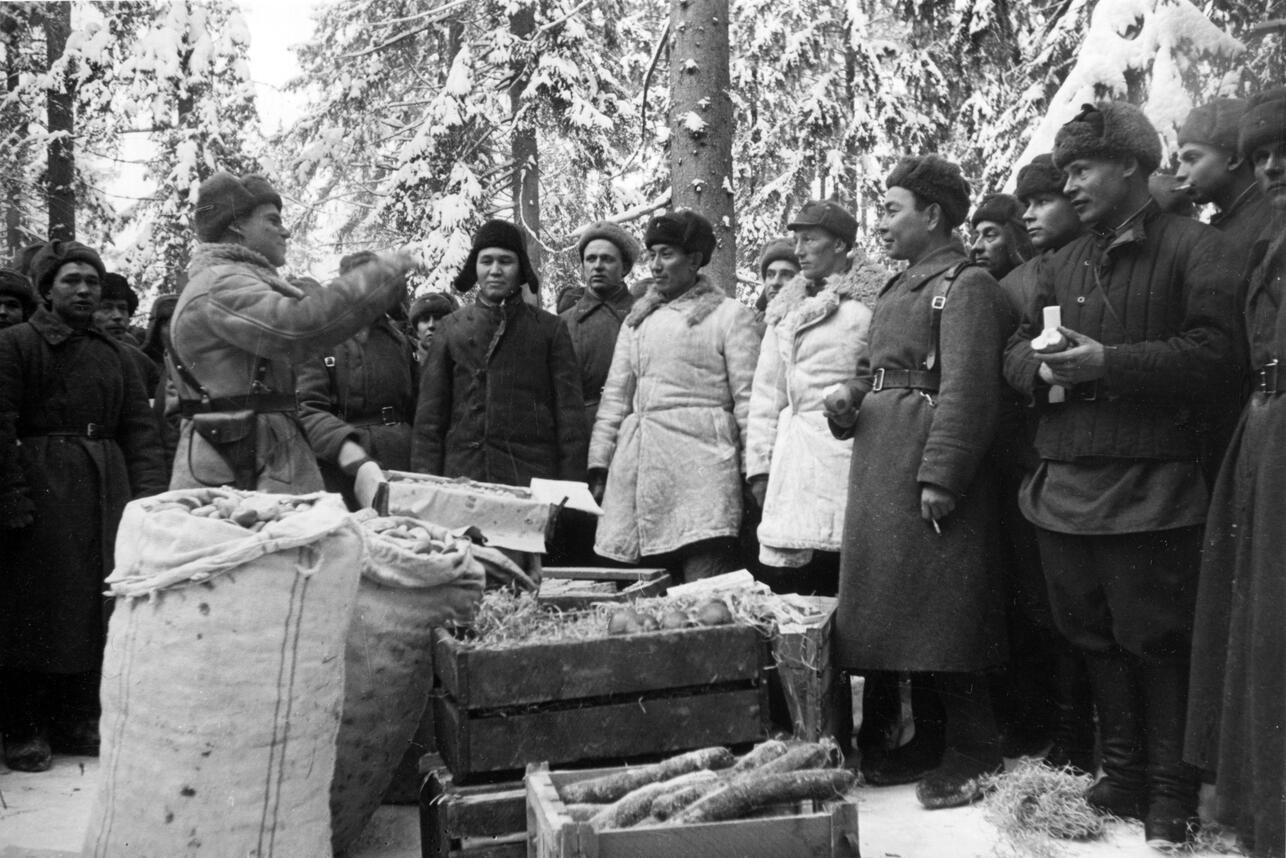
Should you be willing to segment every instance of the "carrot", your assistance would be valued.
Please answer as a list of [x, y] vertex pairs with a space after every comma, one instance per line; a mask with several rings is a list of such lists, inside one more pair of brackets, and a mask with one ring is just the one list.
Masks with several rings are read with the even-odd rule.
[[765, 762], [750, 771], [756, 774], [768, 774], [783, 773], [801, 769], [824, 768], [831, 764], [834, 745], [829, 742], [818, 742], [814, 743], [799, 743], [791, 747], [783, 754]]
[[707, 770], [697, 770], [666, 781], [660, 781], [640, 786], [598, 812], [588, 822], [595, 831], [616, 828], [628, 828], [650, 815], [653, 800], [677, 788], [708, 779], [719, 779], [715, 773]]
[[765, 806], [811, 799], [825, 799], [839, 796], [852, 787], [856, 776], [851, 771], [840, 769], [807, 769], [738, 779], [723, 788], [704, 797], [669, 820], [672, 825], [737, 819]]
[[716, 778], [715, 780], [692, 784], [659, 796], [654, 801], [652, 805], [652, 814], [660, 820], [665, 820], [676, 814], [706, 795], [727, 785], [728, 781], [724, 778]]
[[731, 767], [731, 771], [735, 773], [753, 769], [771, 760], [782, 756], [787, 753], [789, 747], [784, 741], [773, 739], [758, 744], [749, 752], [738, 759], [736, 763]]
[[724, 747], [711, 747], [675, 756], [659, 763], [570, 784], [562, 790], [562, 798], [565, 803], [604, 803], [616, 801], [630, 792], [644, 785], [671, 779], [677, 776], [702, 769], [722, 769], [731, 766], [736, 758]]
[[575, 821], [587, 821], [604, 808], [602, 804], [573, 804], [565, 806], [565, 814]]

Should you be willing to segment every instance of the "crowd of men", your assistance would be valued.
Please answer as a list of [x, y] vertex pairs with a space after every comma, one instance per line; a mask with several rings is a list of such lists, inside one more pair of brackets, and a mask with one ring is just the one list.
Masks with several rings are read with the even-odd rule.
[[[808, 201], [760, 255], [763, 294], [748, 308], [704, 273], [717, 244], [711, 223], [690, 210], [652, 217], [640, 242], [618, 223], [592, 223], [578, 239], [584, 284], [560, 290], [557, 315], [539, 309], [540, 282], [519, 229], [503, 220], [483, 223], [453, 286], [473, 302], [434, 292], [405, 305], [405, 276], [415, 264], [401, 253], [354, 253], [329, 284], [280, 277], [288, 240], [279, 193], [262, 177], [216, 174], [199, 188], [190, 279], [179, 296], [158, 299], [142, 340], [130, 342], [137, 295], [89, 248], [70, 240], [33, 244], [0, 273], [0, 723], [9, 767], [40, 772], [54, 755], [96, 749], [96, 693], [106, 620], [101, 592], [121, 511], [127, 500], [164, 490], [219, 485], [276, 492], [335, 491], [363, 506], [387, 468], [522, 486], [534, 477], [586, 481], [603, 508], [600, 519], [567, 517], [550, 552], [561, 562], [663, 565], [684, 581], [747, 566], [777, 591], [838, 595], [835, 653], [840, 669], [865, 678], [864, 715], [853, 758], [873, 786], [914, 782], [927, 809], [972, 803], [1007, 756], [1034, 755], [1099, 777], [1085, 796], [1096, 809], [1143, 821], [1147, 843], [1169, 849], [1192, 841], [1203, 772], [1216, 788], [1215, 814], [1253, 855], [1282, 855], [1286, 805], [1282, 720], [1286, 710], [1286, 586], [1275, 503], [1286, 489], [1279, 359], [1286, 206], [1286, 89], [1244, 100], [1222, 99], [1195, 108], [1180, 130], [1175, 188], [1158, 192], [1160, 135], [1138, 108], [1117, 101], [1089, 105], [1059, 130], [1052, 151], [1020, 166], [1014, 195], [989, 195], [969, 214], [972, 191], [957, 165], [931, 154], [904, 158], [887, 177], [877, 230], [890, 259], [907, 264], [864, 302], [870, 269], [854, 262], [859, 222], [837, 201]], [[909, 682], [914, 736], [902, 742], [900, 687]], [[631, 289], [625, 279], [647, 253], [648, 276]], [[1209, 225], [1181, 208], [1213, 204]]]

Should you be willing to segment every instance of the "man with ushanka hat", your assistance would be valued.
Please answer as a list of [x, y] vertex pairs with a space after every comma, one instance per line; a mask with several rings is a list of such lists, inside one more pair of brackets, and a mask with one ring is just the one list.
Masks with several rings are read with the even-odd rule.
[[1016, 198], [1007, 194], [994, 194], [986, 197], [975, 210], [970, 220], [975, 236], [971, 249], [972, 258], [984, 267], [998, 280], [1035, 255], [1021, 218], [1023, 207]]
[[635, 238], [615, 224], [602, 220], [589, 226], [582, 235], [577, 245], [585, 288], [577, 301], [559, 314], [567, 326], [580, 367], [587, 431], [592, 429], [621, 324], [633, 306], [634, 298], [624, 281], [642, 250]]
[[[1160, 142], [1155, 130], [1138, 108], [1121, 102], [1088, 105], [1055, 135], [1054, 162], [1068, 174], [1064, 190], [1088, 231], [1042, 262], [1032, 307], [1006, 350], [1005, 371], [1009, 382], [1032, 401], [1040, 416], [1034, 443], [1041, 460], [1021, 489], [1021, 511], [1036, 527], [1054, 615], [1061, 633], [1085, 654], [1098, 718], [1104, 777], [1086, 793], [1091, 805], [1123, 817], [1142, 818], [1147, 843], [1165, 849], [1187, 843], [1196, 814], [1199, 777], [1181, 758], [1194, 604], [1208, 494], [1201, 468], [1212, 415], [1243, 374], [1237, 258], [1220, 232], [1193, 220], [1162, 213], [1149, 194], [1148, 177], [1160, 160]], [[1040, 309], [1052, 305], [1060, 310], [1059, 341], [1045, 345]]]
[[[404, 254], [382, 253], [342, 275], [322, 289], [303, 289], [284, 280], [276, 271], [284, 263], [290, 231], [283, 225], [281, 196], [264, 177], [218, 172], [198, 188], [194, 226], [199, 242], [192, 254], [188, 281], [172, 314], [167, 362], [169, 377], [177, 391], [182, 423], [170, 487], [175, 489], [219, 485], [281, 493], [306, 493], [323, 489], [322, 475], [297, 418], [293, 365], [317, 356], [360, 331], [399, 302], [405, 290], [404, 275], [415, 263]], [[382, 476], [379, 468], [356, 444], [343, 445], [337, 464], [372, 492]]]
[[1253, 165], [1238, 149], [1239, 121], [1246, 111], [1247, 103], [1241, 99], [1216, 99], [1192, 109], [1178, 132], [1179, 166], [1175, 176], [1181, 186], [1196, 203], [1213, 203], [1218, 210], [1209, 223], [1224, 233], [1238, 252], [1248, 252], [1270, 215], [1270, 208], [1255, 179]]
[[646, 226], [644, 244], [651, 252], [652, 284], [626, 317], [618, 338], [591, 439], [588, 482], [605, 510], [597, 525], [596, 553], [619, 561], [664, 566], [682, 581], [703, 578], [737, 568], [736, 538], [741, 526], [748, 405], [759, 341], [751, 312], [700, 271], [711, 258], [716, 244], [712, 224], [695, 212], [683, 210], [654, 217]]
[[37, 306], [34, 291], [28, 278], [19, 272], [9, 268], [0, 268], [0, 329], [22, 322], [33, 314]]
[[440, 321], [423, 366], [412, 440], [412, 470], [428, 474], [527, 487], [533, 478], [580, 481], [584, 479], [587, 436], [577, 362], [566, 326], [557, 316], [525, 301], [523, 286], [534, 294], [539, 286], [520, 230], [512, 223], [490, 219], [476, 231], [468, 259], [453, 283], [462, 292], [476, 285], [478, 298]]
[[878, 229], [890, 257], [909, 264], [879, 292], [870, 326], [868, 353], [872, 376], [848, 384], [861, 407], [827, 408], [834, 434], [853, 438], [839, 587], [835, 649], [839, 667], [857, 674], [913, 672], [914, 739], [899, 749], [870, 749], [861, 766], [868, 781], [879, 786], [918, 781], [917, 796], [926, 808], [956, 807], [980, 799], [984, 778], [1004, 767], [984, 672], [1005, 662], [1003, 595], [995, 557], [996, 488], [992, 471], [982, 465], [995, 431], [1001, 387], [1002, 298], [995, 278], [966, 258], [954, 232], [968, 210], [969, 188], [957, 166], [934, 155], [904, 158], [888, 176]]
[[[1018, 504], [1019, 489], [1039, 460], [1032, 442], [1036, 425], [1025, 398], [1006, 384], [995, 443], [989, 455], [1001, 485], [1000, 530], [1007, 599], [1011, 660], [993, 681], [993, 698], [1001, 730], [1002, 751], [1007, 758], [1044, 753], [1046, 762], [1056, 768], [1069, 765], [1083, 772], [1095, 771], [1093, 714], [1083, 656], [1058, 633], [1051, 612], [1035, 528], [1022, 514]], [[1042, 260], [1086, 230], [1062, 189], [1067, 178], [1053, 163], [1051, 154], [1040, 154], [1018, 171], [1015, 193], [1035, 255], [999, 281], [1006, 300], [1005, 330], [1007, 339], [1019, 327], [1035, 296], [1037, 276]]]
[[98, 754], [98, 691], [106, 628], [103, 598], [104, 580], [112, 568], [115, 534], [126, 502], [165, 489], [161, 447], [141, 375], [124, 346], [93, 325], [104, 269], [97, 252], [77, 242], [57, 240], [43, 245], [31, 262], [44, 303], [24, 322], [0, 330], [0, 571], [0, 722], [6, 763], [14, 770], [34, 772], [49, 769], [52, 754]]
[[1282, 526], [1282, 511], [1286, 506], [1286, 374], [1280, 371], [1280, 359], [1286, 352], [1286, 150], [1286, 88], [1255, 95], [1241, 121], [1240, 156], [1254, 165], [1255, 175], [1272, 207], [1272, 218], [1249, 254], [1249, 275], [1244, 306], [1251, 371], [1251, 391], [1214, 488], [1205, 532], [1194, 636], [1185, 759], [1215, 776], [1211, 818], [1236, 832], [1238, 846], [1245, 855], [1264, 858], [1286, 855], [1286, 766], [1282, 765], [1286, 716], [1286, 625], [1280, 620], [1286, 591], [1282, 557], [1286, 556], [1286, 531]]
[[439, 321], [459, 308], [459, 303], [454, 297], [444, 292], [434, 292], [419, 296], [412, 303], [408, 313], [407, 322], [410, 334], [414, 339], [417, 362], [422, 364], [426, 358]]

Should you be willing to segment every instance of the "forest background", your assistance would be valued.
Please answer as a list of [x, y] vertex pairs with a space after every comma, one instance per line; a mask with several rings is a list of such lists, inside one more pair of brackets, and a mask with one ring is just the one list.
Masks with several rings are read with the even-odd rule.
[[902, 154], [934, 151], [961, 164], [978, 198], [1005, 188], [1017, 168], [1051, 146], [1054, 131], [1088, 100], [1122, 97], [1144, 107], [1173, 158], [1175, 129], [1192, 106], [1217, 96], [1243, 96], [1286, 81], [1281, 29], [1286, 0], [606, 0], [317, 0], [309, 27], [271, 35], [292, 45], [300, 73], [283, 86], [297, 116], [263, 116], [247, 59], [252, 34], [238, 3], [203, 0], [77, 3], [0, 3], [0, 55], [6, 78], [0, 113], [0, 168], [7, 251], [46, 237], [75, 237], [98, 248], [149, 300], [181, 289], [193, 238], [189, 228], [197, 185], [217, 169], [263, 172], [282, 190], [294, 238], [287, 268], [325, 280], [339, 255], [364, 248], [408, 247], [424, 261], [418, 290], [443, 290], [466, 257], [472, 230], [487, 217], [512, 218], [527, 230], [550, 306], [558, 289], [579, 281], [574, 245], [581, 228], [607, 218], [640, 232], [644, 218], [671, 205], [697, 207], [720, 228], [717, 281], [746, 299], [757, 290], [756, 255], [809, 197], [832, 197], [858, 213], [873, 264], [881, 264], [872, 230], [885, 174]]

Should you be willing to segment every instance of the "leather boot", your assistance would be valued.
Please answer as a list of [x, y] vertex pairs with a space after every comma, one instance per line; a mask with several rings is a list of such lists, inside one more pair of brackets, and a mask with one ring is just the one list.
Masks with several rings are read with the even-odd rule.
[[1093, 774], [1097, 771], [1094, 761], [1095, 734], [1093, 716], [1092, 696], [1084, 655], [1070, 646], [1064, 646], [1054, 659], [1054, 698], [1055, 710], [1052, 746], [1045, 756], [1046, 764], [1056, 768], [1070, 767], [1078, 774]]
[[11, 770], [27, 772], [44, 772], [52, 766], [52, 754], [46, 731], [46, 709], [47, 683], [44, 675], [22, 671], [6, 671], [0, 679], [5, 692], [0, 695], [0, 734], [3, 738], [5, 763]]
[[1199, 825], [1197, 812], [1200, 771], [1182, 761], [1185, 727], [1189, 669], [1188, 659], [1142, 662], [1139, 673], [1143, 690], [1149, 800], [1147, 813], [1144, 819], [1145, 837], [1148, 845], [1163, 850], [1181, 848], [1190, 843]]
[[1086, 663], [1098, 718], [1104, 776], [1086, 792], [1086, 801], [1097, 809], [1124, 818], [1142, 819], [1147, 811], [1147, 779], [1142, 717], [1143, 710], [1134, 657], [1118, 650], [1110, 653], [1086, 653]]
[[909, 742], [878, 757], [863, 762], [862, 773], [865, 780], [874, 786], [890, 786], [917, 782], [941, 763], [945, 744], [945, 718], [940, 697], [927, 674], [914, 674], [911, 679], [911, 700], [915, 734]]

